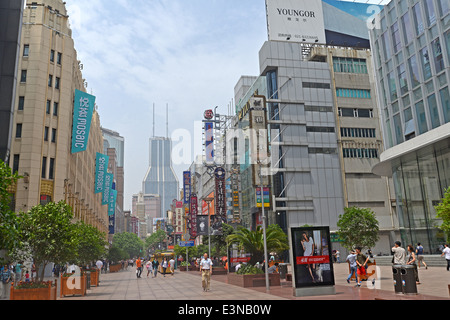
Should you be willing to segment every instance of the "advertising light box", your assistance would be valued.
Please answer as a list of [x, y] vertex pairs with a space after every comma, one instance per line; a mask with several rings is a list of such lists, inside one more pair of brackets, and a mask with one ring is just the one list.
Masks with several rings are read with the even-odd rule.
[[330, 235], [329, 227], [300, 227], [291, 229], [293, 260], [293, 267], [295, 278], [295, 288], [301, 288], [319, 286], [334, 286], [335, 283], [333, 270], [332, 259]]
[[326, 42], [324, 17], [322, 4], [322, 0], [266, 0], [267, 20], [269, 41], [287, 41], [309, 43], [318, 43], [325, 44]]

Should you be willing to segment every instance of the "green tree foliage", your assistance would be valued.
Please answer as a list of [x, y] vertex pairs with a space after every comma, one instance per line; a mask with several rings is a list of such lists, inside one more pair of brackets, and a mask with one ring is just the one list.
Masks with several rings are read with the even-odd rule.
[[112, 246], [123, 250], [127, 255], [127, 259], [145, 255], [142, 250], [144, 246], [144, 242], [136, 235], [137, 234], [124, 232], [125, 233], [115, 234], [112, 241]]
[[164, 230], [158, 229], [158, 230], [145, 239], [145, 247], [152, 252], [156, 251], [158, 248], [159, 244], [163, 242], [166, 238], [166, 234]]
[[87, 224], [83, 222], [79, 222], [75, 224], [75, 229], [76, 235], [78, 239], [77, 258], [77, 262], [81, 265], [85, 265], [100, 258], [103, 258], [106, 254], [106, 249], [108, 244], [106, 240], [106, 234], [100, 231], [96, 228], [91, 225]]
[[369, 209], [353, 207], [349, 208], [344, 208], [344, 214], [339, 216], [339, 220], [337, 224], [338, 228], [339, 228], [337, 233], [342, 240], [342, 245], [346, 248], [350, 250], [358, 246], [365, 248], [370, 248], [374, 246], [379, 239], [379, 225], [374, 212]]
[[[263, 230], [261, 226], [258, 226], [256, 230], [252, 231], [244, 228], [240, 228], [232, 234], [227, 237], [227, 243], [237, 242], [243, 247], [246, 252], [251, 254], [250, 264], [254, 264], [257, 262], [262, 262], [264, 259], [264, 241]], [[266, 230], [267, 248], [268, 253], [273, 252], [281, 252], [289, 248], [287, 236], [278, 225], [269, 225]]]
[[[223, 223], [222, 226], [222, 235], [211, 235], [211, 245], [212, 249], [211, 251], [211, 255], [216, 256], [226, 256], [227, 254], [226, 249], [227, 251], [227, 240], [226, 240], [228, 236], [234, 233], [235, 229], [231, 226], [227, 224]], [[202, 240], [204, 244], [208, 244], [208, 235], [204, 235]]]
[[446, 191], [444, 197], [440, 203], [435, 207], [436, 213], [437, 218], [442, 219], [442, 223], [440, 227], [443, 231], [447, 233], [447, 240], [450, 241], [450, 186]]
[[71, 223], [73, 217], [71, 208], [64, 202], [55, 203], [51, 202], [44, 206], [40, 205], [35, 206], [28, 213], [20, 213], [18, 218], [20, 227], [19, 237], [20, 243], [16, 247], [17, 252], [21, 251], [29, 253], [37, 266], [41, 266], [40, 282], [43, 280], [45, 266], [52, 262], [59, 264], [75, 260], [79, 246], [79, 239], [75, 225]]
[[11, 170], [7, 164], [0, 160], [0, 249], [5, 249], [9, 250], [13, 247], [17, 238], [17, 220], [16, 214], [10, 209], [11, 197], [10, 193], [8, 192], [8, 188], [16, 183], [20, 177], [16, 174], [18, 173], [12, 174]]

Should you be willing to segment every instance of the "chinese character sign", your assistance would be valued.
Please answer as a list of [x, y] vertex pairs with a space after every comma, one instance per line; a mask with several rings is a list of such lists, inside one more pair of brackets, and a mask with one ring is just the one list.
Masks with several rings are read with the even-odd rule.
[[186, 204], [188, 204], [190, 199], [191, 187], [191, 173], [190, 171], [187, 171], [183, 172], [183, 184], [184, 202]]
[[96, 163], [95, 184], [95, 194], [103, 192], [105, 175], [107, 173], [107, 169], [109, 160], [109, 156], [98, 153], [97, 152], [96, 159]]
[[197, 224], [198, 204], [198, 199], [196, 195], [191, 195], [190, 202], [190, 221], [191, 227], [190, 231], [191, 239], [195, 239], [197, 235]]
[[84, 151], [88, 148], [87, 147], [92, 118], [95, 105], [95, 96], [90, 95], [82, 91], [76, 90], [75, 93], [74, 110], [73, 117], [72, 140], [72, 146], [71, 150], [72, 154]]

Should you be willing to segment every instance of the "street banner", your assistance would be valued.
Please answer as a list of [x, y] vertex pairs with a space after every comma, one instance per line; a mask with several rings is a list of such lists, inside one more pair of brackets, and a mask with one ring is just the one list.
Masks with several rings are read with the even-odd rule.
[[73, 116], [72, 141], [72, 146], [71, 150], [72, 154], [85, 151], [87, 148], [92, 117], [95, 106], [95, 96], [86, 93], [75, 89], [74, 109]]
[[191, 239], [195, 239], [197, 235], [197, 224], [198, 204], [198, 200], [197, 195], [193, 194], [190, 199], [190, 231]]
[[205, 151], [206, 163], [209, 164], [213, 164], [214, 162], [214, 123], [212, 122], [205, 122]]
[[102, 196], [102, 205], [108, 205], [110, 201], [110, 194], [112, 189], [113, 181], [113, 174], [111, 173], [106, 173], [105, 176], [103, 189]]
[[197, 215], [197, 235], [209, 235], [209, 218], [210, 216], [201, 215]]
[[101, 193], [103, 192], [105, 175], [107, 172], [108, 165], [109, 161], [109, 156], [99, 153], [97, 153], [96, 158], [96, 163], [95, 184], [95, 194]]
[[183, 188], [184, 200], [184, 204], [188, 204], [190, 199], [191, 189], [191, 172], [189, 171], [184, 171], [183, 174]]
[[[270, 206], [270, 189], [267, 187], [263, 187], [263, 192], [264, 206], [265, 208], [269, 208]], [[260, 187], [258, 188], [257, 186], [256, 191], [256, 207], [261, 209], [262, 205], [261, 193], [261, 189]]]
[[115, 213], [117, 197], [117, 190], [111, 189], [110, 194], [110, 200], [108, 204], [108, 216], [113, 216]]

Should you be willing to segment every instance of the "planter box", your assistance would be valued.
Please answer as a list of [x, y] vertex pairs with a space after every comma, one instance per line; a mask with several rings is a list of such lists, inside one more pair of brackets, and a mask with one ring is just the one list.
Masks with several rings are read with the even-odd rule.
[[57, 281], [56, 279], [53, 286], [51, 281], [44, 283], [48, 285], [48, 288], [26, 289], [16, 289], [13, 284], [11, 284], [10, 293], [10, 300], [18, 301], [31, 300], [42, 300], [49, 301], [56, 300], [57, 292]]
[[98, 287], [99, 285], [99, 270], [97, 269], [95, 270], [89, 270], [90, 272], [90, 282], [91, 286], [95, 286]]
[[227, 274], [227, 270], [223, 267], [213, 267], [213, 271], [212, 276], [217, 275], [225, 275]]
[[109, 270], [111, 273], [118, 272], [122, 269], [122, 265], [120, 264], [116, 264], [118, 265], [111, 265], [109, 266]]
[[[87, 291], [87, 279], [85, 275], [74, 277], [76, 276], [68, 277], [63, 277], [63, 275], [60, 276], [61, 280], [61, 284], [60, 295], [61, 298], [67, 295], [78, 295], [85, 296]], [[76, 278], [74, 282], [75, 282], [74, 286], [76, 287], [74, 288], [69, 288], [68, 285], [68, 281], [73, 281], [73, 278]]]
[[[231, 284], [243, 287], [263, 287], [266, 285], [265, 280], [265, 274], [249, 275], [242, 275], [234, 273], [229, 273], [227, 277], [228, 279], [228, 283]], [[280, 274], [269, 274], [269, 286], [280, 286]]]

